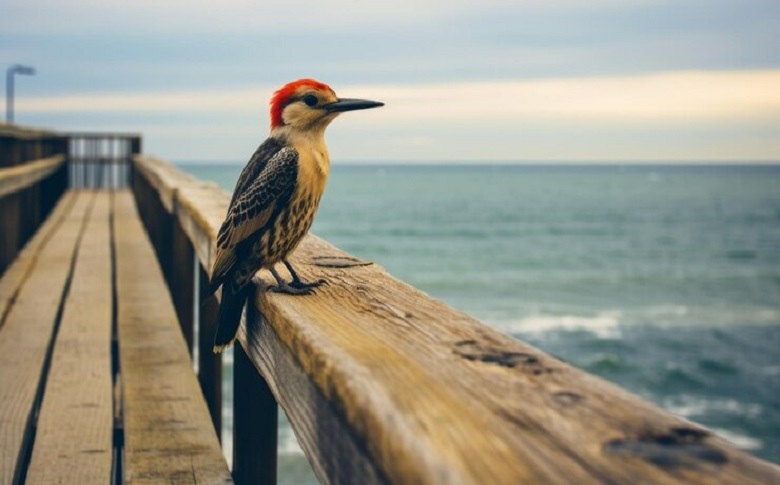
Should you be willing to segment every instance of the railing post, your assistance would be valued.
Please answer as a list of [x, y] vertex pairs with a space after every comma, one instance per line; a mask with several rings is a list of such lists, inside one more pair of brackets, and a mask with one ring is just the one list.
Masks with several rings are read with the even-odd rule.
[[2, 231], [0, 231], [0, 273], [1, 275], [14, 259], [19, 249], [19, 234], [21, 227], [21, 217], [19, 205], [19, 194], [10, 194], [5, 197], [0, 198], [0, 214], [2, 214]]
[[198, 302], [199, 306], [198, 339], [198, 378], [212, 418], [217, 434], [221, 439], [222, 421], [222, 354], [214, 354], [213, 349], [213, 335], [215, 334], [218, 320], [218, 303], [216, 298], [203, 299], [208, 287], [209, 280], [208, 275], [197, 261], [198, 272], [199, 294]]
[[[171, 225], [170, 272], [169, 287], [177, 314], [190, 354], [192, 356], [194, 339], [194, 292], [195, 278], [193, 261], [195, 256], [193, 248], [186, 234], [181, 227], [175, 213], [170, 216]], [[174, 208], [176, 203], [174, 200]]]
[[158, 194], [148, 180], [139, 175], [131, 177], [134, 196], [140, 215], [156, 253], [158, 261], [166, 281], [171, 286], [171, 244], [173, 216], [167, 212]]
[[233, 438], [233, 478], [238, 485], [251, 484], [276, 484], [277, 460], [278, 406], [267, 384], [247, 356], [240, 343], [234, 345], [234, 384], [233, 401], [234, 415]]

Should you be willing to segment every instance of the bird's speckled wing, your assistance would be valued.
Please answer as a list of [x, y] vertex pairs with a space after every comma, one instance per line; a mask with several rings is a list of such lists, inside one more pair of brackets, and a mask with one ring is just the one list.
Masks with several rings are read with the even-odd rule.
[[[212, 287], [219, 284], [235, 265], [241, 256], [239, 249], [248, 237], [260, 238], [275, 210], [287, 202], [283, 198], [289, 196], [297, 178], [298, 166], [298, 152], [289, 147], [285, 147], [276, 152], [255, 175], [252, 179], [240, 179], [225, 220], [220, 229], [217, 239], [216, 255], [211, 277]], [[248, 166], [243, 172], [248, 172], [252, 169]]]
[[249, 186], [256, 180], [259, 175], [266, 167], [275, 154], [283, 148], [283, 140], [269, 136], [262, 144], [261, 143], [251, 157], [242, 171], [237, 181], [229, 207], [233, 206], [237, 197], [246, 192]]

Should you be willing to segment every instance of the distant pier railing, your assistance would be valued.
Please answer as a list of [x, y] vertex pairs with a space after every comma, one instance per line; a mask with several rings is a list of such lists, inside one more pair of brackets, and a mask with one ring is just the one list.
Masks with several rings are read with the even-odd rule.
[[108, 188], [115, 189], [129, 187], [130, 167], [130, 160], [132, 156], [141, 153], [141, 135], [127, 134], [101, 133], [72, 133], [68, 135], [69, 184], [71, 188]]
[[50, 131], [22, 129], [14, 125], [0, 124], [0, 216], [0, 276], [44, 220], [68, 186], [66, 152], [68, 141], [64, 136]]
[[121, 189], [130, 186], [131, 158], [141, 152], [141, 136], [136, 134], [106, 133], [61, 133], [47, 130], [24, 128], [16, 125], [0, 124], [0, 212], [3, 216], [0, 226], [0, 275], [49, 213], [56, 202], [67, 188]]
[[0, 168], [9, 167], [25, 164], [31, 161], [50, 157], [56, 155], [63, 155], [67, 154], [68, 137], [60, 133], [48, 130], [22, 127], [12, 124], [0, 123]]

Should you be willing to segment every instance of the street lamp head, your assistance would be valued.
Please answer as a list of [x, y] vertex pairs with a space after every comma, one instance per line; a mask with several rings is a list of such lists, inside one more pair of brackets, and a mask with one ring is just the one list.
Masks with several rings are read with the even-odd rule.
[[8, 71], [15, 74], [30, 75], [35, 75], [36, 72], [34, 67], [16, 64], [10, 67]]

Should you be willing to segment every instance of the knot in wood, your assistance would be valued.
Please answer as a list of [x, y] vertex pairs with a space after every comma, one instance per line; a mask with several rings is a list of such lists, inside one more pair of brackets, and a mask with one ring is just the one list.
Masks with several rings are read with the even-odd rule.
[[647, 433], [636, 438], [614, 439], [604, 444], [603, 448], [605, 452], [616, 455], [638, 457], [664, 469], [697, 468], [703, 464], [723, 465], [728, 461], [728, 457], [723, 451], [704, 441], [710, 435], [707, 431], [691, 427], [673, 427], [666, 433]]
[[351, 267], [372, 265], [373, 262], [361, 260], [357, 258], [349, 256], [315, 256], [313, 259], [313, 264], [317, 266], [329, 268], [347, 268]]
[[465, 359], [473, 361], [478, 361], [490, 364], [495, 364], [504, 367], [513, 368], [519, 365], [526, 369], [530, 370], [535, 375], [543, 372], [543, 367], [537, 357], [528, 353], [501, 349], [486, 343], [481, 343], [474, 340], [463, 340], [455, 343], [454, 353]]

